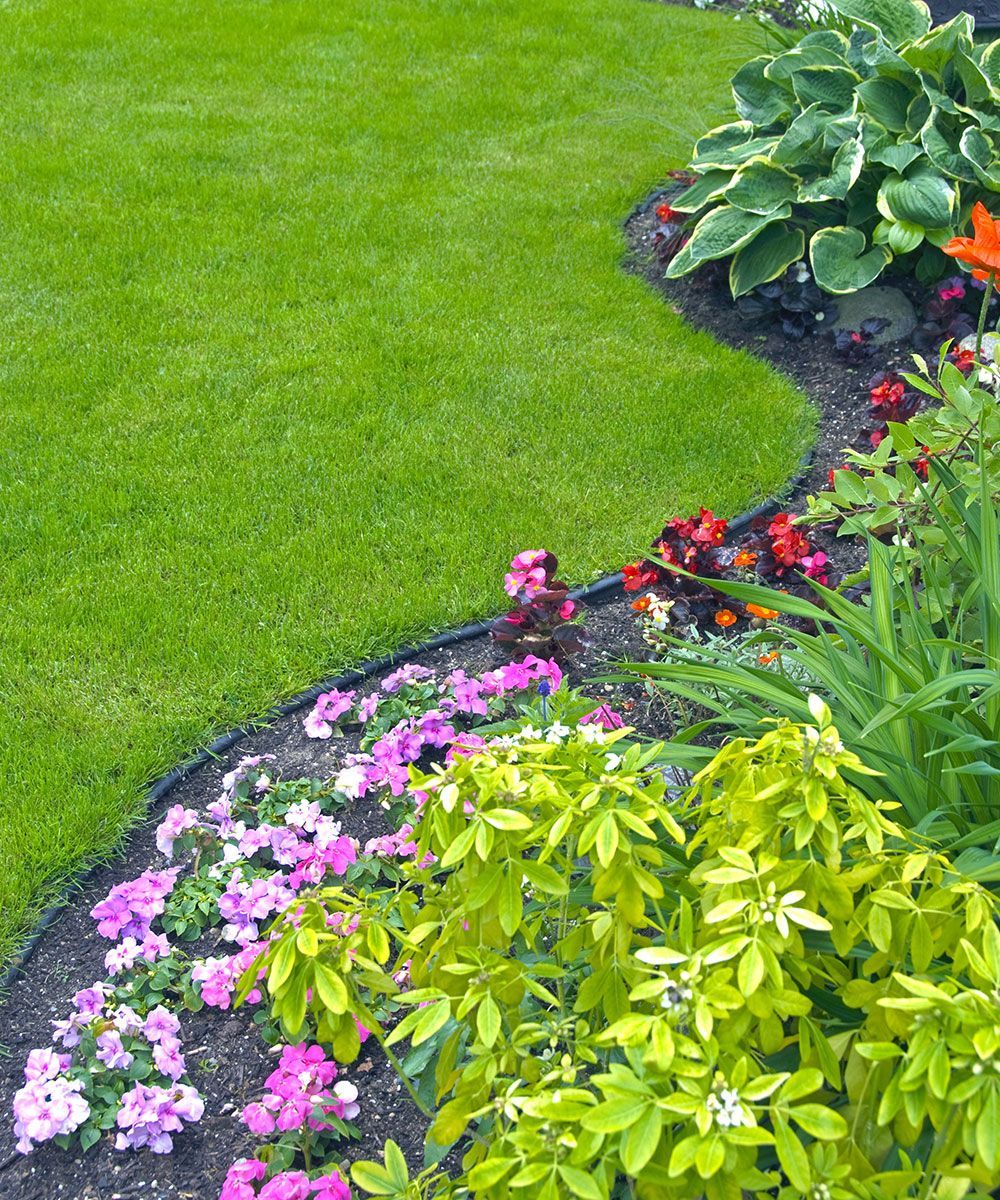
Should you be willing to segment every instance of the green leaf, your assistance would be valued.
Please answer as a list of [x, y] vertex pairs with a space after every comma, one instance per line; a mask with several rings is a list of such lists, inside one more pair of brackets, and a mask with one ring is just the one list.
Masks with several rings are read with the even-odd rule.
[[350, 1003], [347, 989], [343, 982], [334, 970], [322, 962], [315, 962], [314, 967], [314, 981], [313, 985], [320, 1000], [332, 1013], [341, 1014], [347, 1011]]
[[732, 79], [731, 85], [737, 113], [740, 117], [758, 127], [771, 125], [792, 113], [793, 97], [765, 75], [765, 70], [772, 62], [771, 56], [760, 56], [750, 60], [738, 69]]
[[649, 1103], [647, 1097], [640, 1095], [610, 1099], [600, 1104], [585, 1114], [580, 1122], [585, 1129], [599, 1133], [613, 1133], [630, 1127], [641, 1119]]
[[898, 144], [890, 144], [879, 147], [871, 151], [868, 156], [870, 161], [888, 167], [897, 173], [902, 174], [913, 161], [920, 157], [920, 148], [911, 141], [905, 141]]
[[725, 202], [746, 212], [767, 215], [795, 200], [798, 179], [782, 167], [761, 156], [751, 159], [739, 169], [724, 193]]
[[585, 1171], [561, 1162], [559, 1166], [559, 1175], [567, 1186], [572, 1194], [584, 1200], [603, 1200], [603, 1194], [595, 1179]]
[[971, 181], [976, 178], [973, 166], [961, 151], [960, 146], [961, 128], [952, 129], [946, 124], [945, 119], [937, 108], [932, 108], [929, 116], [920, 133], [920, 140], [928, 157], [935, 168], [946, 175], [959, 180]]
[[754, 238], [761, 229], [777, 220], [783, 220], [791, 214], [791, 207], [787, 206], [768, 216], [748, 213], [725, 204], [708, 212], [698, 223], [689, 241], [673, 259], [667, 271], [667, 277], [674, 278], [681, 276], [704, 262], [724, 257], [735, 253]]
[[866, 252], [866, 241], [862, 230], [844, 226], [836, 226], [817, 231], [810, 241], [810, 260], [816, 282], [823, 290], [835, 294], [843, 294], [859, 290], [874, 281], [893, 256], [885, 247], [876, 246]]
[[1000, 170], [996, 165], [998, 155], [984, 134], [973, 126], [969, 126], [963, 132], [960, 139], [960, 150], [969, 161], [980, 184], [992, 191], [1000, 192]]
[[854, 71], [845, 66], [818, 66], [804, 68], [794, 73], [791, 83], [798, 101], [804, 107], [815, 103], [827, 112], [834, 113], [849, 112], [852, 106], [854, 92], [861, 79]]
[[501, 1028], [501, 1015], [498, 1005], [492, 996], [488, 996], [480, 1005], [477, 1012], [477, 1030], [480, 1038], [486, 1047], [492, 1047], [496, 1042], [499, 1036]]
[[777, 138], [754, 137], [754, 125], [747, 121], [727, 123], [712, 130], [697, 141], [695, 145], [692, 165], [699, 173], [718, 168], [735, 168], [755, 155], [768, 152], [777, 142]]
[[925, 35], [931, 27], [931, 18], [927, 6], [917, 0], [831, 0], [831, 7], [861, 27], [883, 35], [891, 46], [896, 47]]
[[389, 1139], [385, 1144], [383, 1151], [387, 1172], [399, 1191], [405, 1189], [409, 1181], [409, 1172], [405, 1158], [400, 1148], [393, 1140]]
[[640, 1119], [630, 1127], [622, 1142], [621, 1152], [622, 1164], [629, 1175], [638, 1176], [656, 1151], [659, 1145], [662, 1131], [663, 1116], [659, 1109], [651, 1105]]
[[356, 1184], [370, 1194], [385, 1196], [389, 1196], [397, 1191], [390, 1176], [380, 1164], [369, 1161], [358, 1161], [351, 1166], [351, 1177]]
[[708, 203], [718, 198], [731, 177], [731, 171], [716, 169], [704, 171], [693, 184], [668, 201], [675, 211], [683, 213], [693, 213], [704, 207]]
[[818, 202], [833, 199], [844, 199], [859, 177], [864, 163], [865, 154], [860, 139], [851, 139], [843, 143], [834, 154], [830, 174], [802, 185], [799, 189], [797, 198], [800, 203]]
[[774, 1120], [774, 1128], [775, 1142], [779, 1160], [790, 1182], [799, 1192], [807, 1192], [811, 1178], [811, 1171], [806, 1153], [801, 1143], [782, 1116], [775, 1113]]
[[901, 80], [882, 76], [863, 81], [857, 86], [856, 93], [860, 101], [862, 110], [887, 129], [898, 134], [904, 132], [908, 108], [914, 96], [914, 92]]
[[881, 214], [888, 219], [911, 221], [926, 228], [942, 228], [952, 225], [957, 205], [957, 193], [953, 185], [937, 172], [927, 166], [916, 166], [907, 177], [892, 175], [883, 181], [878, 193], [877, 206]]
[[820, 1104], [804, 1104], [789, 1110], [789, 1114], [793, 1120], [811, 1136], [823, 1140], [832, 1140], [847, 1136], [848, 1128], [845, 1119], [838, 1113]]

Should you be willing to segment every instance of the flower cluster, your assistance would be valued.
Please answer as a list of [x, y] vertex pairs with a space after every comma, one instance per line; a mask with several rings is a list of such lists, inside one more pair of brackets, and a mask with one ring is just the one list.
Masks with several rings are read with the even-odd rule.
[[90, 915], [98, 922], [98, 933], [111, 940], [127, 935], [143, 942], [149, 933], [152, 922], [164, 911], [166, 898], [174, 887], [178, 872], [177, 867], [161, 871], [146, 871], [136, 879], [114, 886], [107, 897], [93, 908]]
[[631, 603], [631, 608], [641, 614], [640, 626], [643, 639], [649, 646], [656, 647], [660, 644], [660, 636], [669, 628], [671, 611], [675, 603], [670, 598], [658, 596], [655, 592], [648, 592]]
[[[267, 1179], [268, 1165], [257, 1158], [236, 1160], [229, 1169], [218, 1200], [351, 1200], [351, 1189], [337, 1169], [312, 1179], [303, 1171], [281, 1171]], [[258, 1191], [257, 1184], [262, 1184]]]
[[874, 351], [873, 339], [887, 328], [890, 323], [886, 318], [869, 318], [862, 321], [857, 330], [838, 330], [834, 338], [835, 348], [850, 365], [859, 365], [871, 356]]
[[116, 1121], [119, 1130], [114, 1147], [119, 1150], [149, 1148], [153, 1153], [162, 1154], [169, 1153], [173, 1147], [172, 1134], [182, 1132], [184, 1124], [199, 1121], [204, 1111], [204, 1101], [193, 1086], [179, 1084], [170, 1088], [138, 1082], [122, 1098]]
[[346, 1081], [334, 1082], [338, 1073], [336, 1064], [326, 1057], [320, 1045], [285, 1045], [278, 1066], [267, 1078], [263, 1098], [243, 1109], [242, 1119], [251, 1131], [259, 1136], [296, 1131], [306, 1126], [314, 1132], [329, 1128], [331, 1116], [343, 1121], [353, 1119], [359, 1112], [357, 1087]]
[[[198, 990], [201, 1000], [208, 1006], [226, 1010], [230, 1007], [233, 995], [240, 979], [265, 947], [266, 943], [248, 943], [235, 955], [220, 957], [209, 957], [195, 963], [191, 972], [192, 982], [200, 985]], [[254, 987], [247, 995], [245, 1003], [255, 1004], [261, 1000], [261, 992]]]
[[311, 738], [330, 739], [334, 728], [343, 716], [352, 710], [356, 693], [352, 691], [343, 692], [334, 689], [319, 696], [305, 723], [306, 731]]
[[555, 555], [545, 549], [520, 552], [514, 557], [504, 581], [505, 592], [518, 602], [517, 606], [495, 622], [490, 630], [494, 640], [511, 648], [515, 659], [538, 650], [559, 659], [578, 652], [584, 644], [577, 603], [570, 598], [568, 586], [557, 578], [558, 561]]
[[84, 1084], [81, 1079], [68, 1077], [65, 1073], [70, 1065], [70, 1056], [57, 1054], [51, 1050], [36, 1049], [30, 1052], [24, 1071], [25, 1084], [15, 1095], [13, 1100], [14, 1128], [18, 1152], [29, 1154], [36, 1144], [74, 1133], [90, 1116], [90, 1105], [82, 1093]]
[[868, 386], [873, 416], [879, 423], [870, 433], [869, 439], [874, 448], [878, 446], [888, 432], [887, 422], [903, 423], [908, 420], [919, 410], [919, 394], [908, 390], [903, 379], [896, 372], [888, 371], [879, 373], [871, 379]]

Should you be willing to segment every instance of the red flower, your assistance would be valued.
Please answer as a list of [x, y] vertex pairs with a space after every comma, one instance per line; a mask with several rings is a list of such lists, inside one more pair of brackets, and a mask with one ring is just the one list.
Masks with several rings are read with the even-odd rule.
[[627, 564], [623, 569], [623, 586], [626, 591], [636, 591], [653, 586], [658, 582], [658, 572], [643, 561]]
[[972, 370], [975, 365], [975, 352], [971, 349], [953, 349], [949, 356], [954, 364], [960, 370], [964, 373]]
[[793, 523], [796, 519], [796, 514], [778, 513], [768, 528], [768, 535], [772, 540], [771, 551], [775, 559], [784, 567], [791, 567], [802, 561], [803, 557], [810, 552], [810, 543], [794, 528]]
[[677, 223], [685, 220], [684, 215], [675, 210], [667, 203], [663, 203], [656, 208], [656, 215], [662, 223]]
[[852, 471], [852, 467], [847, 464], [843, 464], [839, 466], [830, 469], [828, 473], [828, 479], [830, 488], [835, 488], [835, 471]]
[[895, 407], [899, 405], [903, 398], [905, 391], [905, 384], [892, 374], [887, 374], [878, 385], [874, 386], [870, 389], [871, 402], [873, 407]]

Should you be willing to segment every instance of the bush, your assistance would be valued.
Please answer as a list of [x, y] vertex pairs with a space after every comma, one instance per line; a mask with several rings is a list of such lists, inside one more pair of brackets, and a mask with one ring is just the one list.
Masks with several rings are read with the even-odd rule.
[[734, 75], [732, 88], [739, 120], [713, 129], [697, 142], [691, 166], [697, 181], [670, 205], [697, 217], [692, 236], [667, 269], [670, 277], [680, 276], [708, 261], [733, 255], [729, 281], [735, 298], [776, 277], [804, 256], [807, 243], [815, 282], [828, 293], [848, 293], [872, 283], [895, 256], [906, 256], [925, 282], [941, 276], [945, 263], [938, 249], [958, 230], [973, 201], [1000, 189], [996, 143], [1000, 120], [1000, 41], [984, 46], [974, 43], [972, 18], [965, 13], [931, 30], [927, 7], [916, 0], [885, 0], [875, 7], [865, 0], [830, 0], [833, 10], [857, 26], [848, 36], [836, 28], [812, 30], [794, 45], [749, 60]]
[[[382, 1164], [355, 1163], [353, 1181], [372, 1195], [407, 1197], [659, 1198], [727, 1200], [752, 1193], [794, 1197], [982, 1196], [1000, 1177], [1000, 1145], [994, 1135], [1000, 1111], [1000, 1032], [994, 994], [1000, 982], [1000, 945], [994, 897], [894, 825], [888, 805], [871, 802], [847, 777], [873, 773], [844, 746], [822, 703], [812, 700], [812, 724], [777, 723], [754, 743], [735, 740], [716, 755], [686, 798], [669, 795], [657, 763], [662, 748], [631, 744], [628, 730], [532, 728], [413, 780], [421, 854], [437, 857], [397, 887], [355, 896], [339, 888], [321, 890], [279, 919], [275, 939], [248, 974], [247, 988], [263, 965], [274, 1014], [292, 1039], [314, 1024], [343, 1053], [356, 1012], [388, 1049], [409, 1039], [413, 1094], [437, 1106], [427, 1152], [434, 1165], [457, 1140], [465, 1149], [460, 1171], [432, 1165], [414, 1179], [391, 1143]], [[375, 1022], [373, 997], [391, 993], [412, 1011], [390, 1032]], [[406, 966], [413, 986], [401, 995], [392, 974]]]

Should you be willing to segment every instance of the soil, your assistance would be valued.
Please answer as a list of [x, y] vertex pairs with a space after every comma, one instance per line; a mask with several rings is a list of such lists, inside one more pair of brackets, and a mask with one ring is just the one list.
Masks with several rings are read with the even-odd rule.
[[[260, 1095], [264, 1079], [273, 1068], [274, 1055], [259, 1036], [248, 1011], [182, 1013], [182, 1035], [191, 1078], [207, 1103], [204, 1119], [177, 1136], [174, 1154], [117, 1153], [107, 1138], [83, 1155], [47, 1145], [26, 1158], [15, 1153], [10, 1116], [13, 1094], [21, 1085], [24, 1059], [32, 1048], [51, 1045], [50, 1023], [70, 1012], [72, 994], [106, 975], [102, 961], [111, 943], [97, 936], [89, 911], [114, 886], [161, 862], [153, 836], [163, 808], [176, 803], [199, 809], [219, 796], [222, 776], [245, 754], [274, 753], [281, 776], [329, 778], [357, 742], [351, 737], [318, 742], [305, 737], [300, 712], [280, 719], [241, 742], [217, 762], [202, 767], [178, 784], [133, 834], [122, 857], [85, 877], [77, 894], [45, 936], [0, 1008], [0, 1200], [215, 1200], [230, 1162], [253, 1153], [259, 1144], [238, 1118], [242, 1108]], [[781, 502], [794, 511], [806, 493], [825, 484], [828, 467], [841, 461], [841, 448], [855, 441], [868, 416], [864, 384], [874, 368], [848, 368], [824, 336], [789, 343], [780, 332], [759, 331], [733, 320], [733, 305], [710, 277], [668, 283], [652, 252], [655, 194], [625, 223], [629, 250], [626, 268], [646, 278], [677, 311], [721, 340], [765, 358], [797, 381], [820, 409], [819, 440], [807, 479]], [[360, 1090], [360, 1141], [343, 1145], [344, 1159], [379, 1158], [387, 1136], [399, 1143], [412, 1167], [421, 1167], [425, 1124], [377, 1047], [369, 1040], [357, 1062], [343, 1072]], [[568, 673], [572, 685], [603, 674], [613, 662], [646, 657], [628, 601], [619, 593], [592, 607], [587, 621], [593, 644]], [[638, 685], [598, 684], [588, 693], [628, 713], [629, 721], [650, 737], [670, 736], [668, 713]], [[507, 661], [486, 635], [461, 645], [429, 653], [416, 660], [443, 675], [457, 666], [476, 674]], [[342, 812], [343, 831], [362, 840], [389, 831], [380, 807], [363, 799]], [[879, 354], [879, 365], [902, 365], [905, 349], [892, 347]], [[839, 541], [826, 550], [844, 568], [846, 542]], [[661, 514], [650, 514], [650, 536], [659, 531]]]

